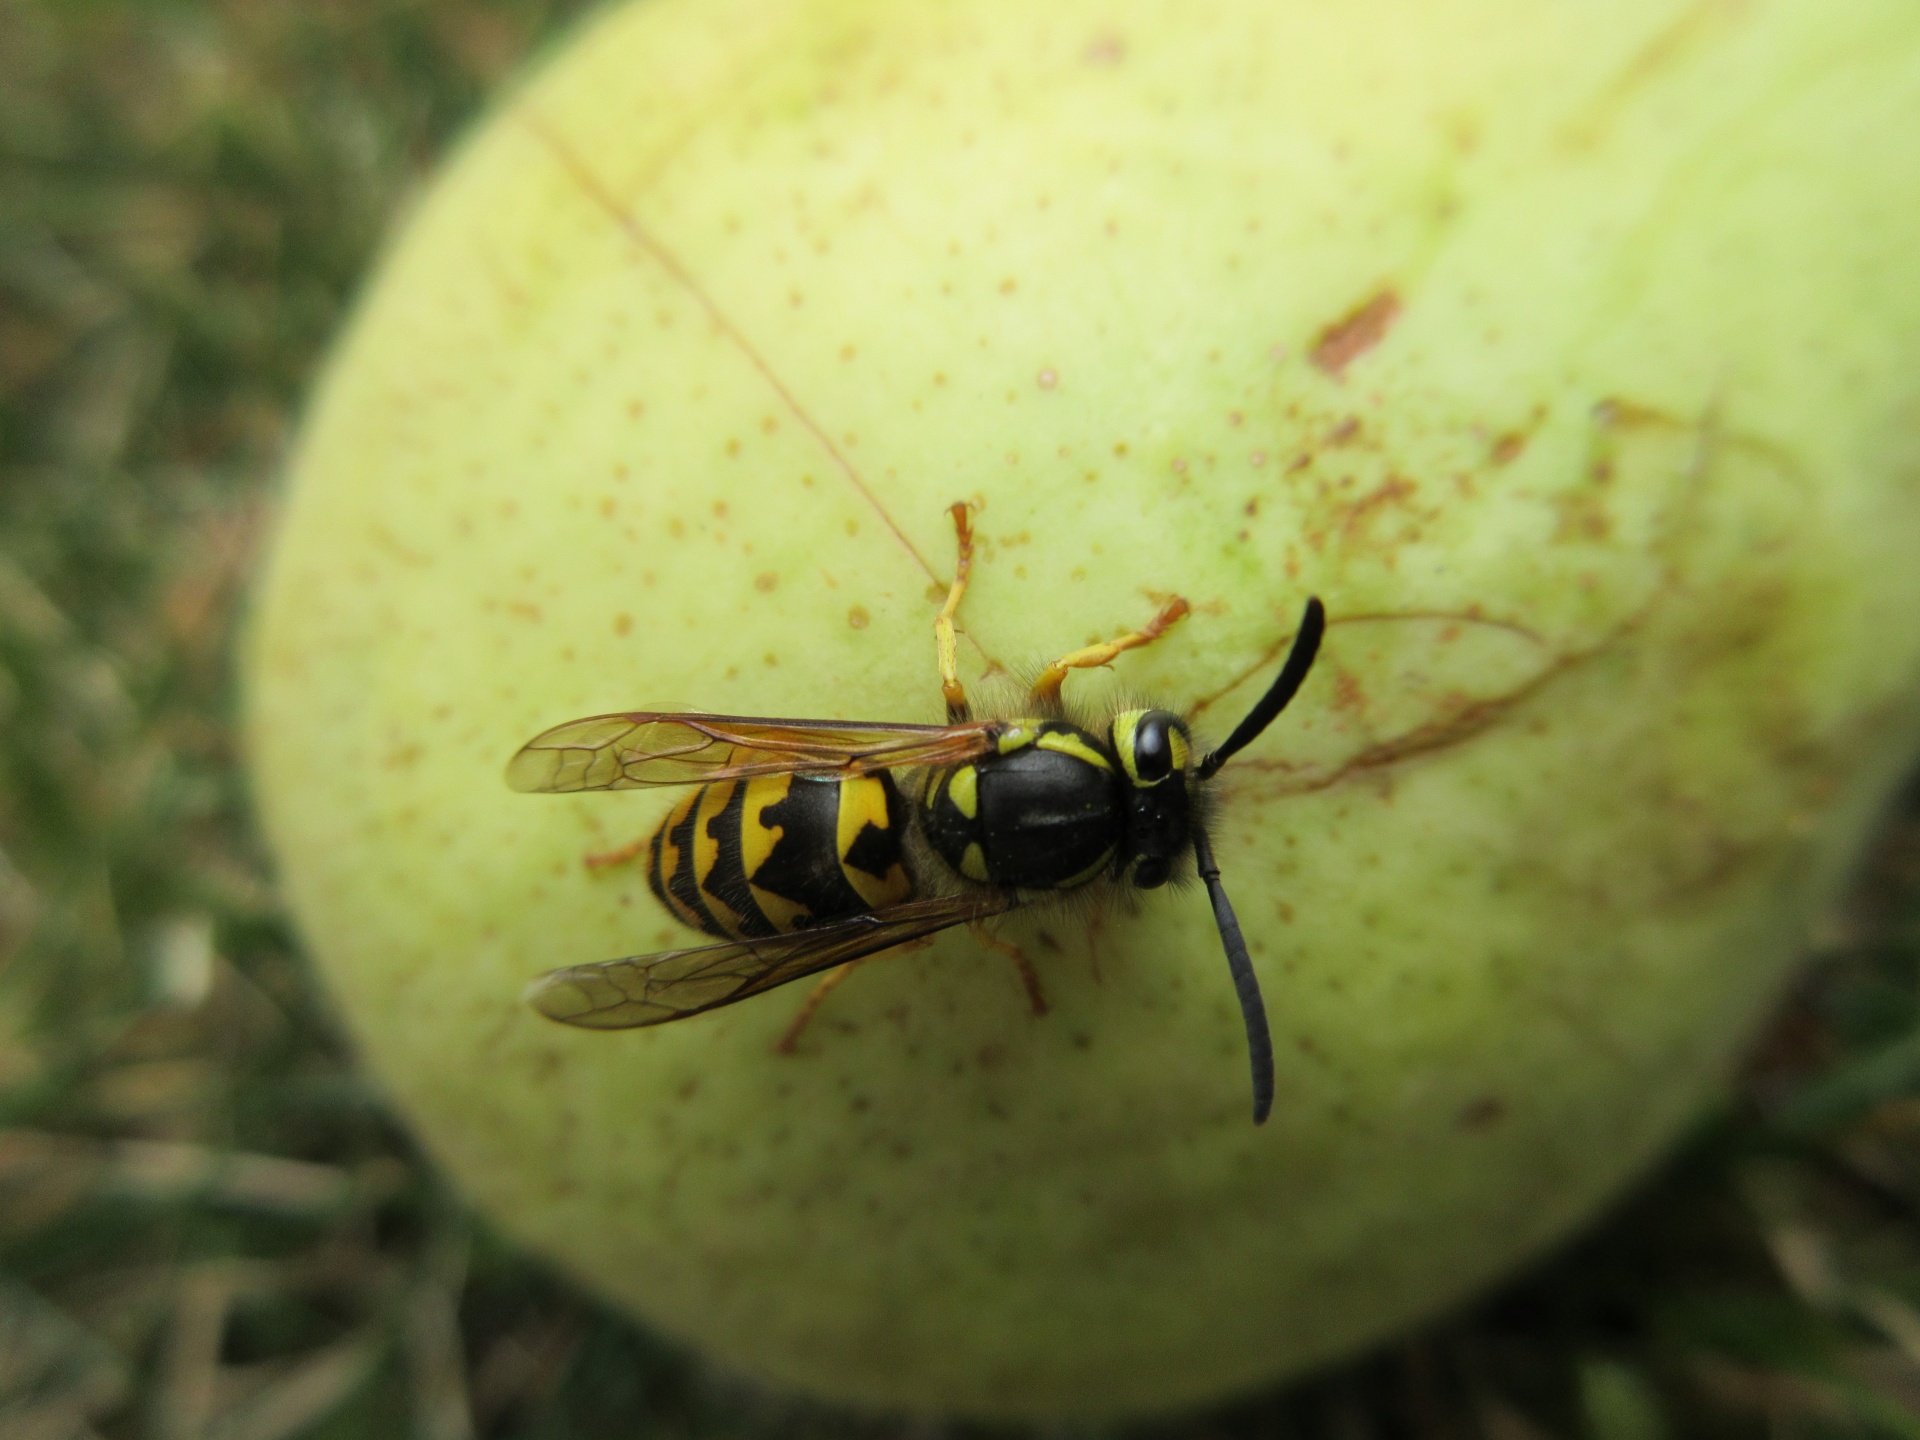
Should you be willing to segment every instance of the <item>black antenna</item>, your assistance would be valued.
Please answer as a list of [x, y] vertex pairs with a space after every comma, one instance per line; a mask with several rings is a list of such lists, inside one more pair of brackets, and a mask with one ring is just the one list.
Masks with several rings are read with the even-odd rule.
[[1197, 778], [1203, 781], [1212, 777], [1230, 757], [1259, 736], [1294, 697], [1314, 662], [1325, 628], [1325, 610], [1318, 597], [1309, 600], [1289, 654], [1278, 677], [1268, 691], [1234, 730], [1223, 744], [1206, 756], [1196, 771]]
[[1193, 840], [1201, 879], [1206, 884], [1242, 1011], [1247, 1035], [1254, 1096], [1254, 1123], [1263, 1124], [1271, 1110], [1275, 1089], [1275, 1073], [1271, 1037], [1261, 992], [1237, 918], [1223, 887], [1206, 832], [1196, 827]]
[[[1256, 1126], [1267, 1119], [1274, 1099], [1275, 1075], [1271, 1037], [1262, 997], [1241, 928], [1223, 886], [1205, 829], [1194, 825], [1193, 843], [1200, 876], [1206, 886], [1243, 1014], [1251, 1066]], [[1318, 597], [1309, 599], [1285, 664], [1270, 688], [1221, 746], [1207, 755], [1195, 772], [1198, 780], [1209, 780], [1229, 758], [1260, 735], [1294, 697], [1315, 661], [1325, 628], [1325, 611]]]

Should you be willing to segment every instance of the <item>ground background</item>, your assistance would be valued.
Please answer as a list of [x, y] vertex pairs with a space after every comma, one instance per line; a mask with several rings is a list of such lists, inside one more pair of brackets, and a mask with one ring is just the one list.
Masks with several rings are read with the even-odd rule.
[[[246, 813], [233, 729], [233, 623], [302, 393], [387, 225], [494, 85], [583, 6], [572, 0], [0, 0], [0, 1440], [335, 1437], [924, 1436], [947, 1428], [847, 1416], [758, 1393], [651, 1338], [497, 1239], [446, 1190], [362, 1079], [303, 964]], [[1146, 1440], [1279, 1435], [1484, 1440], [1920, 1435], [1920, 795], [1904, 804], [1728, 1109], [1602, 1225], [1502, 1291], [1348, 1367], [1220, 1412], [1119, 1434]]]

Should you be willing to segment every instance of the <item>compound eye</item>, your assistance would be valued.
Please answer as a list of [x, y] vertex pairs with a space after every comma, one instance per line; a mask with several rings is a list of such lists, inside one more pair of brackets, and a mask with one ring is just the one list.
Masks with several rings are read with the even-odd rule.
[[1168, 777], [1173, 767], [1173, 753], [1167, 717], [1150, 713], [1141, 719], [1133, 733], [1133, 772], [1139, 783], [1154, 784]]
[[1168, 882], [1171, 870], [1171, 863], [1165, 856], [1147, 856], [1138, 861], [1133, 870], [1132, 881], [1135, 886], [1144, 889], [1158, 888]]

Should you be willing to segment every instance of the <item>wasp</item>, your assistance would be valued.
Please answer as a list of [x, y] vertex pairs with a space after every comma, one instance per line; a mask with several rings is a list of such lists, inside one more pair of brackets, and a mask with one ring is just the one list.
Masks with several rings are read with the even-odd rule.
[[[667, 911], [720, 942], [557, 969], [535, 980], [526, 998], [543, 1015], [574, 1026], [616, 1030], [680, 1020], [828, 970], [787, 1035], [790, 1041], [824, 995], [864, 957], [1076, 892], [1113, 895], [1158, 889], [1195, 871], [1207, 890], [1246, 1025], [1256, 1124], [1266, 1120], [1275, 1093], [1272, 1046], [1258, 981], [1208, 837], [1208, 782], [1283, 711], [1312, 668], [1326, 623], [1322, 603], [1310, 598], [1288, 655], [1270, 688], [1219, 746], [1203, 752], [1185, 718], [1169, 710], [1128, 705], [1094, 726], [1068, 719], [1060, 688], [1071, 670], [1100, 667], [1157, 637], [1189, 608], [1175, 596], [1144, 629], [1070, 653], [1039, 672], [1016, 716], [977, 719], [958, 677], [954, 619], [972, 564], [969, 506], [953, 505], [959, 564], [934, 630], [947, 724], [937, 725], [636, 711], [586, 717], [541, 732], [511, 757], [506, 780], [518, 792], [559, 793], [671, 786], [691, 787], [647, 839], [588, 862], [596, 866], [644, 857], [649, 886]], [[1045, 1010], [1031, 968], [1016, 953], [1037, 1011]]]

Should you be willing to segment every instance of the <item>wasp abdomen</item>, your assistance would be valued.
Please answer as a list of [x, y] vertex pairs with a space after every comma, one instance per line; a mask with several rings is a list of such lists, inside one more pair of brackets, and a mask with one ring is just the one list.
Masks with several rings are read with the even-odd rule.
[[906, 806], [891, 776], [882, 772], [849, 780], [783, 775], [717, 783], [696, 789], [669, 813], [650, 841], [648, 879], [657, 897], [684, 923], [726, 938], [765, 938], [898, 904], [912, 897], [913, 889], [902, 859]]
[[1108, 868], [1125, 830], [1118, 781], [1111, 759], [1093, 736], [1061, 722], [1017, 722], [999, 739], [999, 753], [943, 771], [928, 787], [923, 803], [925, 836], [938, 854], [968, 879], [1023, 889], [1068, 889], [1090, 881]]

